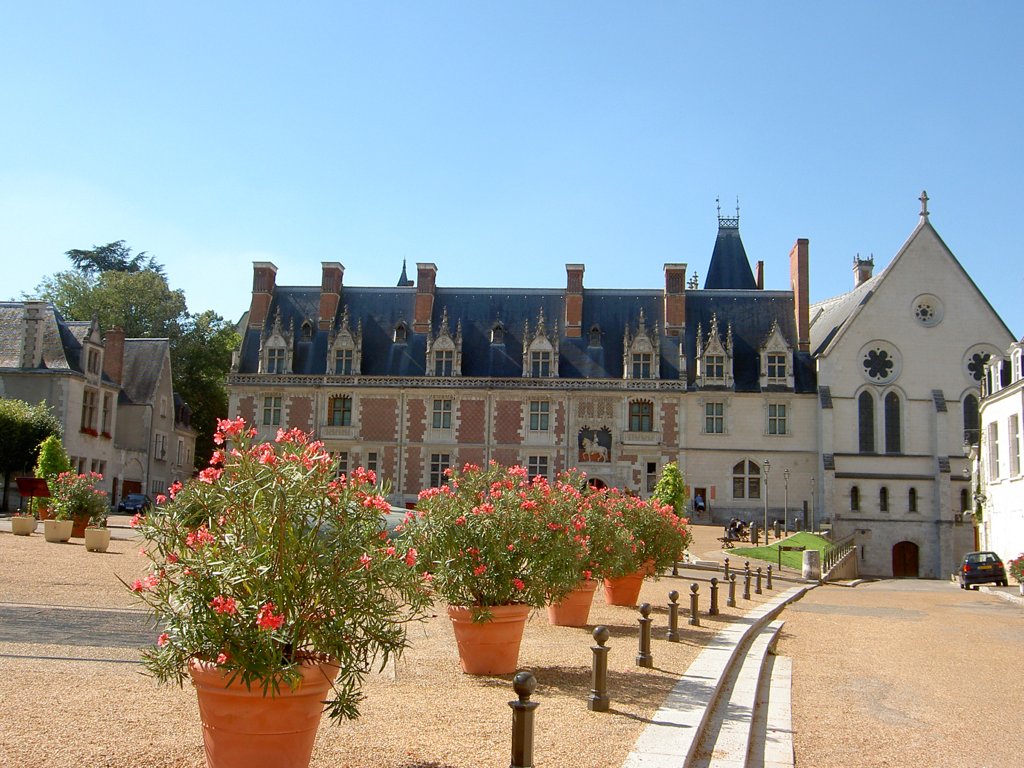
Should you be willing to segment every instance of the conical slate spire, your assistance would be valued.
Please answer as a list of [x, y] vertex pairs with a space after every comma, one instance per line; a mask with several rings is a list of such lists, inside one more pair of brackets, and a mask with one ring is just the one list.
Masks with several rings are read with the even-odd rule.
[[753, 290], [757, 287], [739, 232], [739, 212], [737, 204], [737, 217], [722, 217], [719, 207], [719, 230], [711, 261], [704, 285], [704, 289], [726, 289]]

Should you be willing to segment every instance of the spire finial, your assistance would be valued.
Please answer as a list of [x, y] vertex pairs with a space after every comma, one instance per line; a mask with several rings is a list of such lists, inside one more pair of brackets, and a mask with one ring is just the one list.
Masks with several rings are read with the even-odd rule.
[[721, 210], [720, 199], [717, 195], [716, 198], [716, 202], [717, 216], [720, 220], [721, 216]]
[[740, 212], [739, 198], [737, 194], [736, 201], [736, 217], [738, 223]]
[[922, 193], [919, 199], [921, 202], [921, 211], [920, 213], [921, 217], [927, 219], [929, 216], [929, 212], [927, 206], [929, 198], [926, 191], [922, 191]]

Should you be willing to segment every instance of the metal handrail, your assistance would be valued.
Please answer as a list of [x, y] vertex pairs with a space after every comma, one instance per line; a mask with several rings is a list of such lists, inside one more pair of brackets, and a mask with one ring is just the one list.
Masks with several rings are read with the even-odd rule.
[[828, 547], [822, 554], [822, 570], [823, 574], [829, 571], [852, 552], [855, 551], [855, 535], [849, 535]]

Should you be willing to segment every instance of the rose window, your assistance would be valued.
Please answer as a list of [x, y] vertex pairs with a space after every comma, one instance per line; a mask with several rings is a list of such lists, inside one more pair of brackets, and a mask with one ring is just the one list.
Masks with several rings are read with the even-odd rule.
[[969, 359], [967, 366], [967, 370], [974, 380], [980, 382], [984, 374], [984, 367], [990, 359], [991, 355], [987, 352], [975, 352]]
[[884, 381], [889, 379], [892, 375], [895, 364], [889, 352], [884, 349], [876, 348], [868, 351], [863, 360], [863, 365], [869, 378], [878, 381]]
[[935, 296], [928, 294], [924, 294], [915, 298], [911, 306], [914, 317], [923, 325], [927, 327], [931, 327], [939, 324], [942, 320], [943, 310], [941, 301]]

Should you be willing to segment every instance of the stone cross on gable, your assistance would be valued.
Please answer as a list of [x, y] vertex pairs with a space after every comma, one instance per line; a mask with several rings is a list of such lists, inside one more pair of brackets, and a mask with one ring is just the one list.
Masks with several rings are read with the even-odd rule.
[[920, 215], [924, 218], [928, 218], [929, 214], [928, 210], [927, 205], [929, 198], [927, 195], [926, 191], [922, 191], [922, 193], [919, 199], [921, 202], [921, 211]]

